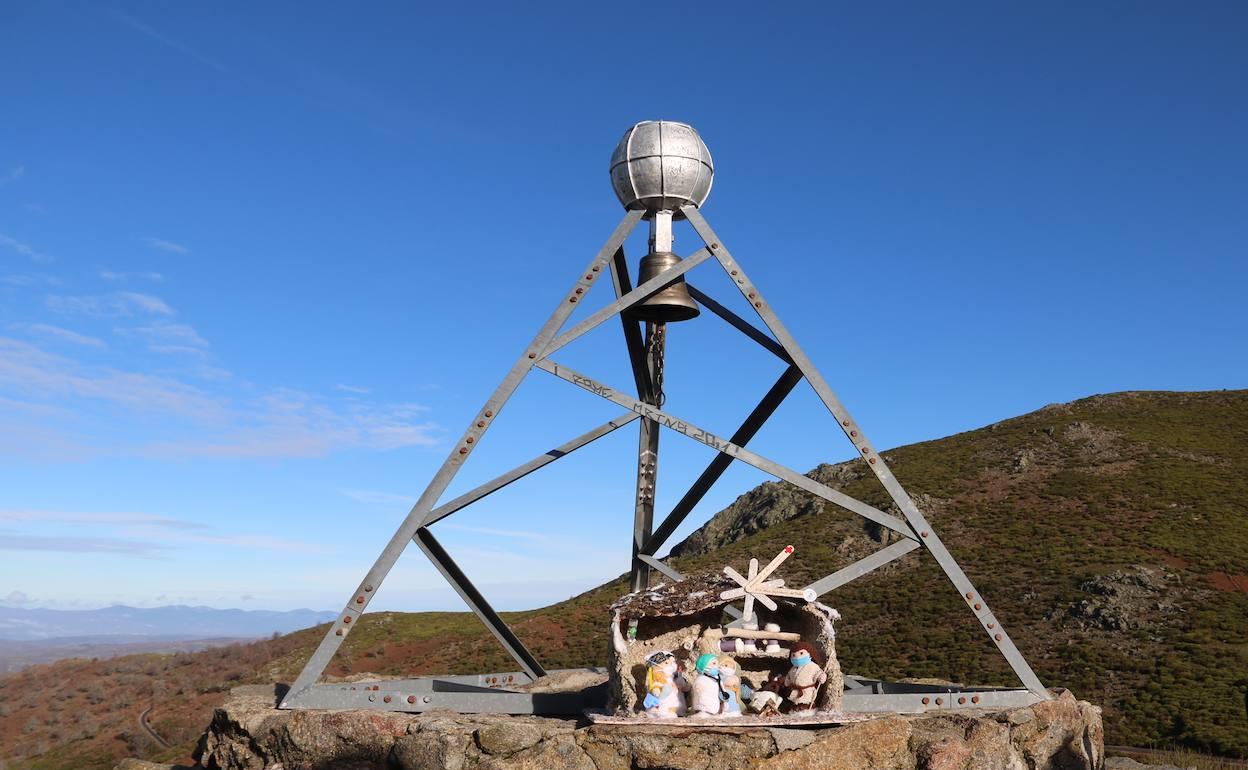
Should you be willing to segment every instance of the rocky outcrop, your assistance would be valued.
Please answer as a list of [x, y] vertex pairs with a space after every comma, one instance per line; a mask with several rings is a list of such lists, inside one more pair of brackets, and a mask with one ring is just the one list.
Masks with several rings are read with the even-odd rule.
[[406, 714], [371, 711], [278, 711], [271, 687], [238, 687], [217, 711], [195, 755], [208, 770], [432, 770], [439, 767], [451, 770], [631, 770], [635, 768], [683, 770], [817, 770], [1100, 770], [1103, 762], [1103, 737], [1100, 709], [1063, 692], [1051, 701], [1007, 711], [954, 712], [884, 716], [830, 728], [729, 727], [678, 722], [628, 725], [590, 725], [567, 719], [456, 714], [445, 712]]

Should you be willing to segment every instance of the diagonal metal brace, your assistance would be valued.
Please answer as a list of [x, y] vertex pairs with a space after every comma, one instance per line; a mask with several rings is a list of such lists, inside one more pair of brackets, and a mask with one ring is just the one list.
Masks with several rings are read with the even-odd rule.
[[448, 516], [478, 500], [526, 476], [544, 466], [638, 419], [639, 415], [635, 413], [628, 413], [609, 421], [598, 427], [540, 455], [508, 472], [493, 479], [431, 511], [422, 522], [421, 526], [427, 526]]
[[527, 648], [497, 614], [428, 529], [421, 527], [417, 531], [413, 539], [428, 558], [511, 656], [533, 680], [546, 675], [546, 671]]
[[560, 335], [547, 345], [541, 354], [543, 358], [547, 357], [580, 336], [595, 328], [613, 315], [641, 302], [711, 257], [709, 249], [703, 248], [625, 294], [609, 305], [597, 311], [566, 332]]
[[854, 580], [918, 548], [920, 544], [913, 540], [901, 540], [848, 565], [840, 570], [810, 584], [806, 588], [814, 590], [817, 595], [822, 595], [838, 587]]
[[[643, 546], [642, 551], [653, 556], [692, 511], [731, 464], [733, 457], [721, 453], [716, 455]], [[744, 446], [749, 442], [802, 378], [800, 371], [795, 367], [789, 366], [729, 440], [735, 445]]]
[[687, 282], [686, 286], [691, 296], [697, 301], [734, 327], [787, 363], [793, 364], [793, 360], [782, 345], [735, 313], [692, 285]]
[[594, 394], [639, 413], [643, 416], [731, 457], [742, 461], [859, 515], [876, 522], [909, 539], [917, 539], [905, 522], [895, 517], [788, 468], [647, 404], [638, 401], [622, 391], [613, 389], [562, 365], [544, 359], [536, 363], [537, 367]]

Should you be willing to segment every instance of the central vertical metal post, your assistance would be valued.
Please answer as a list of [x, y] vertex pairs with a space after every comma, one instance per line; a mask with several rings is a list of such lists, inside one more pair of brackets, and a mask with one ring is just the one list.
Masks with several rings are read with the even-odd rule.
[[[630, 591], [638, 591], [649, 587], [650, 566], [639, 558], [652, 534], [656, 493], [660, 426], [657, 421], [643, 417], [639, 429], [639, 446], [630, 581]], [[662, 377], [665, 349], [666, 324], [661, 322], [645, 322], [646, 364], [652, 386], [649, 393], [639, 394], [644, 402], [660, 408], [663, 402]], [[672, 211], [657, 211], [650, 221], [649, 253], [670, 252], [672, 248]]]
[[[650, 566], [638, 558], [652, 533], [656, 492], [660, 427], [655, 420], [644, 418], [640, 421], [639, 448], [630, 585], [630, 591], [638, 591], [649, 587]], [[647, 366], [653, 383], [656, 371], [653, 352], [657, 350], [662, 356], [662, 347], [655, 348], [656, 328], [662, 328], [663, 324], [646, 323]], [[657, 407], [658, 399], [657, 393], [644, 396], [645, 402]], [[658, 340], [661, 346], [661, 335]]]

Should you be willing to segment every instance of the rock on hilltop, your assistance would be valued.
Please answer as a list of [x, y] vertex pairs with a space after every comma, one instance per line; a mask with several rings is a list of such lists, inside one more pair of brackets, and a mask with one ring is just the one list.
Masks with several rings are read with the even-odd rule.
[[235, 687], [224, 706], [217, 710], [195, 756], [210, 770], [366, 770], [390, 768], [405, 770], [486, 770], [629, 770], [636, 768], [683, 770], [795, 770], [802, 768], [836, 770], [933, 770], [965, 767], [1028, 770], [1099, 770], [1103, 759], [1103, 736], [1100, 709], [1061, 691], [1054, 700], [1012, 710], [899, 716], [889, 715], [826, 729], [732, 728], [681, 721], [627, 726], [585, 725], [574, 720], [429, 712], [421, 715], [373, 711], [277, 711], [272, 686]]

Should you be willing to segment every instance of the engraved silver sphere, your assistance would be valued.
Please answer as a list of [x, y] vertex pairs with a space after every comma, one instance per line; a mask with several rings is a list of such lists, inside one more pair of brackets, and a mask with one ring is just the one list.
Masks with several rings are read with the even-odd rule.
[[672, 121], [643, 121], [632, 126], [622, 137], [611, 158], [610, 175], [614, 191], [626, 209], [644, 209], [648, 218], [658, 211], [672, 210], [678, 218], [681, 207], [690, 204], [700, 207], [708, 196], [712, 185], [714, 169], [709, 150], [695, 129], [686, 124]]

